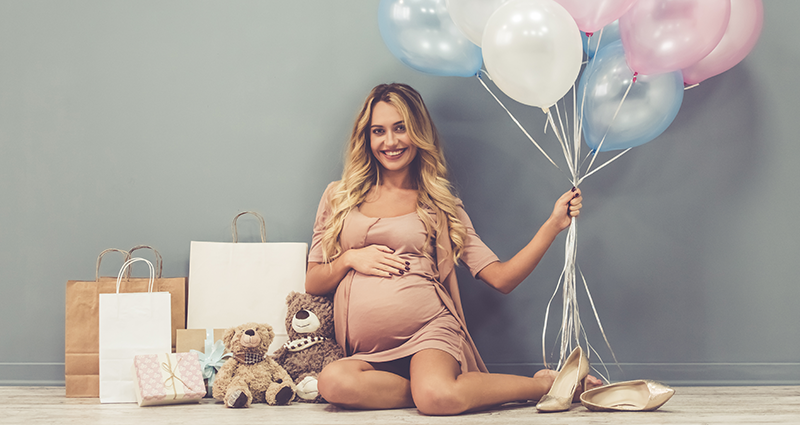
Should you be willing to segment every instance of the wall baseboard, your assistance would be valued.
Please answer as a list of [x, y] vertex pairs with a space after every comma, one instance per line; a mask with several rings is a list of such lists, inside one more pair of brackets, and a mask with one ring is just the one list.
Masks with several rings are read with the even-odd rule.
[[[592, 365], [613, 382], [637, 379], [649, 379], [659, 381], [674, 386], [736, 386], [759, 385], [800, 385], [800, 363], [620, 363], [619, 367], [612, 363], [607, 363], [605, 367]], [[544, 367], [543, 364], [520, 363], [516, 364], [486, 364], [490, 371], [497, 373], [507, 373], [530, 376]], [[593, 375], [597, 376], [596, 372], [592, 371]]]
[[[619, 368], [613, 364], [607, 364], [608, 373], [601, 367], [600, 372], [615, 382], [634, 379], [652, 379], [674, 386], [729, 386], [752, 385], [800, 385], [800, 363], [621, 363]], [[0, 386], [64, 386], [64, 363], [0, 363]], [[543, 364], [527, 363], [491, 363], [486, 365], [491, 372], [531, 376], [537, 371], [543, 368]]]
[[5, 362], [0, 364], [0, 385], [5, 386], [65, 386], [64, 369], [64, 363], [34, 363], [30, 362], [22, 363], [17, 363]]

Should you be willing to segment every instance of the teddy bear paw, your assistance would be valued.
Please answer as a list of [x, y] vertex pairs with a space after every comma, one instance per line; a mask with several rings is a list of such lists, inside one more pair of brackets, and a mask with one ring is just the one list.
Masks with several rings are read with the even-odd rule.
[[305, 400], [315, 400], [319, 394], [317, 385], [318, 381], [315, 377], [307, 376], [297, 384], [297, 396]]
[[284, 405], [288, 404], [294, 397], [295, 393], [290, 386], [283, 386], [278, 392], [275, 397], [275, 404], [280, 405]]
[[248, 404], [248, 396], [243, 391], [239, 390], [233, 390], [226, 398], [226, 404], [228, 407], [237, 408], [246, 407]]

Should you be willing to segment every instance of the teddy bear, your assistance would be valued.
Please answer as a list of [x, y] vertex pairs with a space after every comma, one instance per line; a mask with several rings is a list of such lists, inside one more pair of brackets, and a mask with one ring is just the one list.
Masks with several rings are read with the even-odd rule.
[[317, 386], [317, 376], [326, 365], [344, 356], [344, 350], [335, 340], [332, 297], [326, 296], [316, 296], [304, 293], [290, 292], [286, 300], [287, 304], [286, 329], [290, 340], [273, 353], [273, 357], [289, 374], [294, 381], [299, 401], [308, 402], [326, 402], [318, 393]]
[[226, 330], [223, 335], [223, 342], [227, 351], [233, 354], [219, 370], [213, 385], [213, 397], [224, 402], [226, 407], [248, 407], [254, 402], [266, 403], [270, 405], [285, 405], [295, 398], [295, 387], [291, 377], [274, 359], [267, 355], [268, 349], [274, 338], [274, 331], [270, 324], [247, 323]]

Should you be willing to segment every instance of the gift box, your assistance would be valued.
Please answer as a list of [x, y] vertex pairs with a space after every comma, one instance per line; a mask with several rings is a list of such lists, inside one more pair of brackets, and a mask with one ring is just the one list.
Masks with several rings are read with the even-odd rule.
[[200, 401], [206, 394], [206, 389], [202, 374], [198, 353], [191, 352], [189, 353], [173, 353], [138, 355], [134, 357], [133, 373], [137, 404], [143, 406], [187, 403]]
[[177, 352], [192, 352], [197, 354], [199, 359], [203, 377], [206, 383], [207, 391], [206, 397], [212, 397], [212, 391], [214, 379], [217, 372], [231, 355], [230, 353], [226, 353], [222, 339], [225, 329], [183, 329], [177, 331], [177, 337], [176, 348]]

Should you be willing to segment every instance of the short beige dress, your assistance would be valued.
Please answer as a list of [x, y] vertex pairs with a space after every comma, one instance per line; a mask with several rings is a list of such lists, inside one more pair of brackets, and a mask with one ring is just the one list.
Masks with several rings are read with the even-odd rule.
[[[334, 304], [337, 340], [344, 347], [348, 357], [371, 362], [386, 362], [410, 356], [424, 349], [439, 349], [452, 355], [462, 366], [462, 371], [481, 370], [471, 359], [479, 356], [467, 332], [463, 318], [455, 305], [449, 292], [439, 281], [439, 271], [435, 261], [436, 251], [433, 245], [426, 245], [426, 228], [416, 212], [400, 216], [383, 218], [366, 216], [355, 207], [346, 217], [340, 239], [343, 249], [356, 249], [371, 245], [385, 245], [410, 264], [410, 270], [402, 275], [388, 278], [365, 275], [351, 270], [337, 287]], [[474, 275], [491, 262], [499, 260], [471, 229], [470, 224], [468, 234], [469, 254], [461, 258], [471, 261], [467, 265]], [[320, 241], [327, 209], [327, 190], [318, 211], [308, 262], [323, 262]]]

